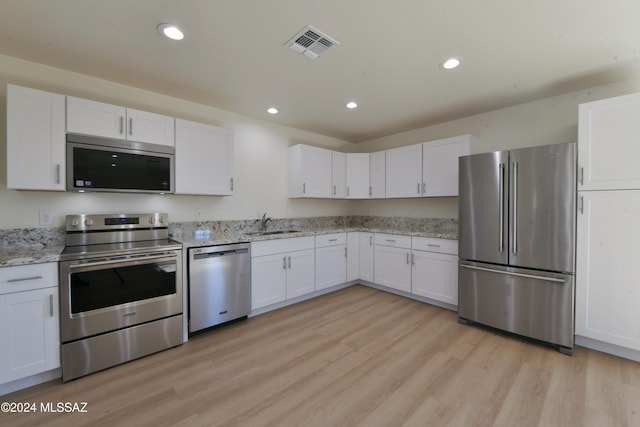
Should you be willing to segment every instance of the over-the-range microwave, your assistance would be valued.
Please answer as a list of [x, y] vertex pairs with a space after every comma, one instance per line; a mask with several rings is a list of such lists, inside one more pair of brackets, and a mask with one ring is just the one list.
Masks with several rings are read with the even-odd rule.
[[66, 139], [66, 179], [68, 191], [153, 193], [174, 193], [174, 148], [168, 146], [68, 133]]

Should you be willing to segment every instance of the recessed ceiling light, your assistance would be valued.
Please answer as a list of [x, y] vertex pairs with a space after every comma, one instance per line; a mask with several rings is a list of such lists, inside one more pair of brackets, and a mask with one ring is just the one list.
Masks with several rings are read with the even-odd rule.
[[157, 27], [158, 32], [163, 35], [171, 39], [176, 40], [183, 40], [184, 36], [183, 32], [177, 27], [175, 25], [164, 23], [160, 23]]
[[353, 109], [357, 108], [358, 104], [355, 102], [351, 101], [346, 104], [346, 107], [349, 109]]
[[452, 57], [447, 59], [440, 65], [445, 69], [448, 70], [457, 68], [461, 64], [462, 60], [462, 58], [456, 57]]
[[279, 112], [277, 108], [273, 107], [271, 107], [267, 109], [267, 112], [270, 114], [277, 114]]

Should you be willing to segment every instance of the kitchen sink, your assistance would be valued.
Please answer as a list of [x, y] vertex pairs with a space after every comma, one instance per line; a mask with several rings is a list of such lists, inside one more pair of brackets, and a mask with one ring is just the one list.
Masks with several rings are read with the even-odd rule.
[[301, 230], [289, 229], [287, 230], [283, 230], [263, 231], [259, 231], [244, 233], [245, 236], [263, 236], [274, 235], [292, 233], [298, 232]]

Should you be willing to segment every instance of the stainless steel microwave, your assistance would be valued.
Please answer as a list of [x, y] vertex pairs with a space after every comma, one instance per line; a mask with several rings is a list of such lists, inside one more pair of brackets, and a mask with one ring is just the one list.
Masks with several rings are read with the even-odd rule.
[[173, 193], [175, 188], [174, 171], [174, 147], [168, 146], [68, 133], [66, 139], [66, 179], [68, 191], [107, 192], [155, 193]]

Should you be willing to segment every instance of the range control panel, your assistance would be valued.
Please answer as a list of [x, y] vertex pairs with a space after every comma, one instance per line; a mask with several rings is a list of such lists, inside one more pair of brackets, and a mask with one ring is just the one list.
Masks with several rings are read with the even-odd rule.
[[111, 230], [126, 230], [146, 228], [168, 228], [168, 214], [164, 213], [152, 213], [148, 214], [88, 214], [66, 215], [66, 231], [88, 231]]

